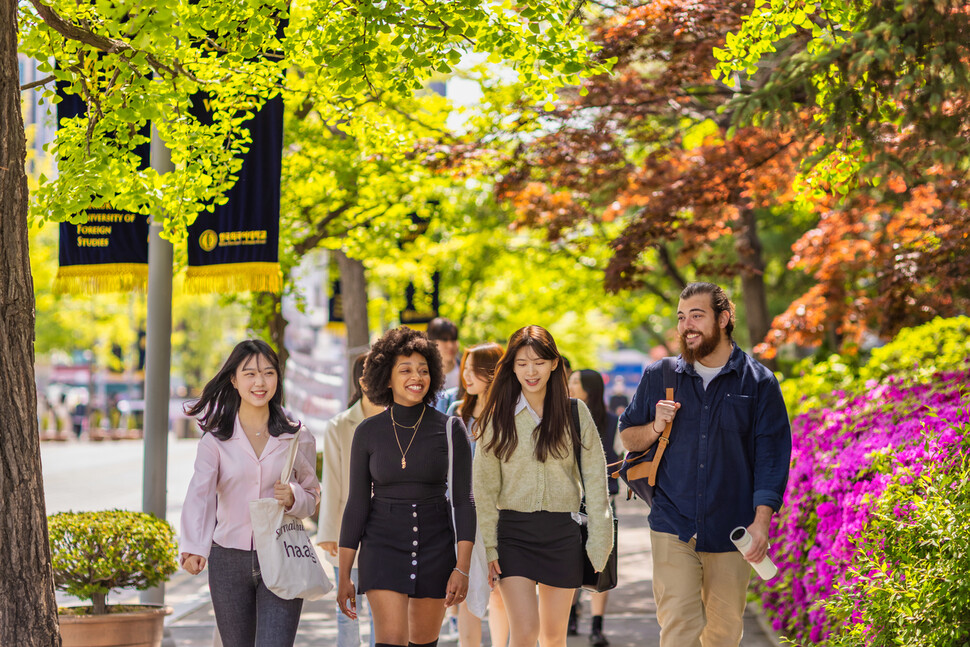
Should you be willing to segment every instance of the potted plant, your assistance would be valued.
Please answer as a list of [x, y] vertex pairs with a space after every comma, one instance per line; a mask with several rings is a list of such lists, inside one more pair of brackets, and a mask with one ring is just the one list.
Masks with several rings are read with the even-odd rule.
[[148, 589], [164, 582], [177, 570], [177, 546], [172, 525], [151, 514], [120, 510], [93, 512], [63, 512], [48, 517], [50, 543], [55, 587], [82, 600], [91, 600], [91, 606], [59, 607], [59, 621], [63, 646], [106, 647], [119, 645], [153, 647], [161, 646], [164, 618], [172, 609], [153, 605], [107, 605], [108, 591], [120, 588]]

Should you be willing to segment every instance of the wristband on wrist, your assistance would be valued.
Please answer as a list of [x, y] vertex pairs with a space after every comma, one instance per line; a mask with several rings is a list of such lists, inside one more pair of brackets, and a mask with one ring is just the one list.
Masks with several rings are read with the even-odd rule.
[[458, 572], [464, 576], [469, 578], [469, 574], [467, 572], [463, 571], [456, 566], [453, 570]]

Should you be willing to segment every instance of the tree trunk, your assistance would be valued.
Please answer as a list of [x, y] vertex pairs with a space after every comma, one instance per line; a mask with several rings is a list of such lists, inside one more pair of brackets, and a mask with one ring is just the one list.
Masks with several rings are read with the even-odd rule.
[[26, 145], [21, 110], [17, 48], [17, 0], [0, 0], [0, 391], [5, 395], [0, 402], [0, 568], [0, 644], [22, 647], [59, 646], [60, 640], [54, 591], [41, 467], [36, 410], [37, 404], [34, 377], [34, 301], [28, 249], [27, 212]]
[[[771, 318], [768, 310], [764, 279], [764, 270], [763, 249], [757, 230], [757, 221], [754, 211], [750, 209], [741, 209], [741, 228], [736, 234], [736, 249], [742, 265], [741, 271], [742, 291], [747, 325], [750, 343], [753, 348], [765, 340], [771, 325]], [[774, 361], [765, 361], [767, 367], [774, 369]]]
[[[346, 375], [351, 377], [353, 363], [356, 358], [369, 347], [368, 303], [364, 265], [361, 261], [347, 257], [345, 253], [339, 250], [335, 252], [340, 277], [342, 307], [347, 334], [347, 342]], [[347, 399], [355, 389], [348, 378], [347, 385]]]
[[259, 305], [258, 311], [265, 314], [266, 318], [264, 323], [269, 333], [271, 344], [277, 351], [280, 367], [279, 379], [282, 380], [285, 376], [286, 365], [288, 358], [288, 352], [285, 346], [285, 334], [288, 323], [282, 313], [282, 294], [268, 293], [259, 293], [256, 298]]

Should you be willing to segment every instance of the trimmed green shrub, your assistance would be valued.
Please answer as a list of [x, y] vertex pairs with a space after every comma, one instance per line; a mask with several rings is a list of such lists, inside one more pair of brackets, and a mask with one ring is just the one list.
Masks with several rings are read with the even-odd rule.
[[937, 318], [926, 324], [913, 328], [904, 329], [888, 344], [871, 350], [870, 357], [861, 359], [835, 354], [819, 362], [808, 359], [796, 364], [789, 378], [782, 380], [780, 385], [791, 417], [815, 409], [831, 406], [843, 397], [857, 395], [874, 385], [893, 377], [909, 382], [924, 383], [937, 373], [964, 370], [970, 360], [970, 317]]
[[55, 587], [80, 599], [91, 600], [94, 614], [107, 613], [107, 596], [110, 590], [120, 588], [148, 589], [164, 582], [178, 569], [178, 550], [174, 530], [169, 523], [151, 514], [120, 510], [92, 512], [63, 512], [48, 517], [49, 536]]
[[970, 356], [970, 317], [937, 318], [919, 327], [904, 329], [888, 344], [872, 350], [870, 360], [860, 369], [859, 376], [863, 383], [869, 380], [882, 381], [892, 376], [923, 382], [938, 372], [963, 370]]
[[[924, 465], [921, 473], [913, 469], [897, 471], [862, 536], [855, 540], [856, 551], [849, 575], [825, 605], [830, 617], [842, 619], [843, 630], [830, 637], [832, 647], [899, 645], [911, 647], [964, 647], [970, 643], [970, 522], [970, 458], [963, 452], [950, 463]], [[970, 424], [960, 430], [965, 440], [970, 434]]]

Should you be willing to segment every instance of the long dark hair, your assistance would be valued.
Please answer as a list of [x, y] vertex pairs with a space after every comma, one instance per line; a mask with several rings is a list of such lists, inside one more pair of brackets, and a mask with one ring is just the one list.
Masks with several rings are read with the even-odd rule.
[[[467, 362], [471, 360], [474, 373], [481, 379], [491, 384], [494, 379], [497, 365], [503, 354], [503, 349], [499, 344], [492, 342], [487, 342], [465, 350], [462, 357], [460, 367], [460, 383], [463, 391], [466, 386], [464, 380], [464, 373]], [[458, 412], [466, 427], [469, 427], [472, 415], [477, 405], [478, 395], [470, 394], [465, 391], [462, 401], [458, 408]], [[487, 398], [487, 391], [482, 397]]]
[[287, 433], [295, 433], [301, 423], [289, 420], [282, 407], [283, 395], [283, 383], [277, 354], [266, 342], [256, 339], [242, 341], [234, 348], [220, 370], [205, 386], [200, 398], [183, 410], [189, 416], [198, 417], [199, 426], [203, 431], [211, 433], [218, 439], [224, 441], [232, 437], [240, 403], [240, 395], [231, 382], [238, 367], [253, 357], [263, 355], [277, 372], [277, 388], [269, 403], [268, 432], [275, 437]]
[[522, 389], [514, 370], [516, 355], [523, 347], [530, 347], [539, 358], [558, 361], [548, 380], [543, 406], [543, 415], [540, 423], [533, 431], [536, 459], [542, 463], [549, 457], [566, 458], [572, 448], [580, 442], [579, 430], [573, 428], [568, 389], [564, 366], [554, 340], [550, 333], [540, 326], [532, 325], [517, 330], [510, 338], [505, 353], [499, 362], [495, 378], [489, 391], [482, 417], [478, 424], [479, 436], [491, 421], [493, 428], [493, 435], [485, 444], [482, 450], [494, 453], [500, 460], [507, 461], [515, 450], [518, 440], [515, 424], [515, 409]]
[[578, 371], [581, 385], [587, 396], [585, 402], [590, 412], [598, 430], [602, 437], [607, 423], [607, 412], [604, 401], [605, 385], [601, 374], [597, 371], [590, 369], [582, 369]]

